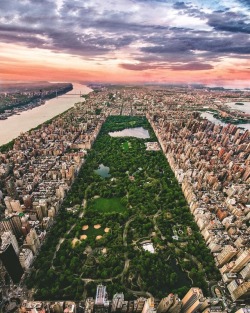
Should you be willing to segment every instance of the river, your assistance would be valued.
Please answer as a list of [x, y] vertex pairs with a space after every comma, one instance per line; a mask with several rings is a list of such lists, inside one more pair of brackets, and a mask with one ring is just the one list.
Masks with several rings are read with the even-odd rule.
[[[93, 90], [88, 87], [77, 83], [73, 83], [73, 90], [72, 90], [64, 95], [46, 101], [46, 103], [31, 110], [21, 112], [20, 115], [14, 115], [10, 116], [7, 120], [0, 120], [0, 146], [7, 143], [13, 139], [19, 136], [21, 132], [25, 132], [31, 129], [61, 113], [73, 106], [77, 102], [84, 100], [77, 95], [73, 94], [87, 94]], [[226, 104], [235, 109], [241, 110], [247, 113], [250, 113], [250, 102], [242, 102], [246, 105], [242, 106], [238, 106], [233, 103], [228, 103]], [[205, 118], [206, 118], [216, 124], [227, 125], [214, 117], [212, 113], [205, 112], [200, 115]], [[250, 130], [250, 123], [246, 124], [238, 124], [238, 127], [241, 127]]]
[[4, 120], [0, 120], [0, 145], [6, 144], [13, 139], [19, 136], [21, 132], [25, 132], [37, 126], [72, 107], [76, 102], [84, 101], [85, 100], [78, 95], [73, 94], [87, 94], [93, 90], [88, 87], [77, 83], [73, 83], [73, 90], [63, 95], [53, 99], [47, 100], [45, 104], [34, 108], [31, 110], [21, 112], [20, 115], [11, 115], [8, 119]]
[[[228, 125], [226, 124], [228, 123], [225, 123], [214, 117], [212, 113], [206, 112], [202, 112], [201, 115], [201, 117], [205, 118], [210, 121], [214, 123], [214, 124], [218, 124], [224, 126]], [[250, 130], [250, 123], [245, 123], [247, 124], [236, 124], [236, 126], [247, 130]]]
[[236, 101], [242, 103], [245, 105], [235, 105], [235, 102], [229, 102], [225, 104], [228, 105], [230, 108], [244, 112], [248, 114], [250, 114], [250, 102], [238, 101]]

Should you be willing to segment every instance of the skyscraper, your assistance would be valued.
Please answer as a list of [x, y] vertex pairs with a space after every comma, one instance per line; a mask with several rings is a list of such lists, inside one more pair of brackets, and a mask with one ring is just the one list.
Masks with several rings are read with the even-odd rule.
[[232, 297], [233, 301], [235, 301], [239, 299], [249, 299], [250, 295], [250, 281], [245, 281], [241, 282], [237, 281], [232, 281], [228, 286], [228, 288]]
[[38, 237], [35, 229], [33, 227], [27, 235], [25, 239], [25, 244], [31, 249], [34, 254], [36, 254], [36, 253], [40, 246], [40, 241]]
[[191, 288], [182, 300], [182, 307], [181, 312], [184, 313], [192, 313], [196, 311], [202, 307], [202, 309], [203, 311], [206, 307], [206, 299], [203, 295], [202, 290], [199, 288]]
[[242, 251], [242, 252], [237, 259], [236, 258], [235, 264], [232, 269], [231, 272], [238, 273], [250, 260], [250, 249], [249, 249]]
[[124, 299], [124, 294], [122, 293], [116, 293], [113, 297], [112, 303], [111, 312], [121, 311], [123, 305]]
[[176, 313], [180, 312], [182, 303], [181, 302], [177, 295], [171, 294], [170, 293], [167, 297], [163, 298], [159, 304], [158, 308], [157, 309], [157, 313], [162, 313], [169, 312]]
[[24, 269], [28, 269], [33, 261], [34, 257], [32, 251], [29, 249], [22, 249], [19, 255], [19, 260], [21, 265]]
[[18, 257], [15, 251], [11, 242], [2, 245], [0, 249], [0, 258], [7, 271], [11, 278], [14, 283], [18, 283], [20, 280], [24, 272], [22, 268]]
[[104, 305], [105, 300], [106, 296], [106, 286], [100, 285], [98, 285], [97, 288], [95, 301], [95, 305]]
[[13, 232], [17, 239], [19, 239], [22, 235], [22, 226], [21, 219], [19, 215], [13, 214], [13, 215], [8, 217], [1, 221], [2, 226], [5, 231], [9, 231], [9, 230]]
[[109, 307], [109, 300], [108, 302], [107, 297], [106, 286], [104, 286], [101, 284], [97, 286], [95, 302], [95, 312], [104, 312], [107, 310], [105, 309]]
[[221, 251], [217, 257], [218, 266], [220, 267], [231, 260], [233, 257], [233, 256], [237, 254], [237, 249], [230, 245], [226, 245], [222, 251]]
[[4, 232], [1, 237], [2, 243], [3, 246], [7, 244], [11, 243], [14, 249], [16, 254], [19, 255], [19, 248], [15, 235], [10, 231], [6, 231], [8, 232]]
[[143, 308], [142, 313], [156, 313], [156, 311], [154, 305], [154, 298], [148, 298], [145, 302]]
[[250, 263], [248, 263], [241, 271], [240, 273], [242, 277], [242, 278], [246, 280], [246, 279], [250, 279]]

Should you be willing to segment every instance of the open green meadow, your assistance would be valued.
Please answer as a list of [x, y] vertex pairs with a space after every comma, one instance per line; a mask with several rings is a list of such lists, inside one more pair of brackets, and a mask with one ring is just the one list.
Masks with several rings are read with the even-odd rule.
[[123, 214], [126, 210], [126, 206], [121, 203], [121, 199], [119, 198], [97, 198], [99, 199], [94, 199], [91, 205], [90, 209], [91, 209], [98, 212], [99, 213], [119, 213]]

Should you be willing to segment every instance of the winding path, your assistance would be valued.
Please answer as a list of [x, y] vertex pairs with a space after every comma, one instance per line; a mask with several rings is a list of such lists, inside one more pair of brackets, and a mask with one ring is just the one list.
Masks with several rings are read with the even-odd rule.
[[[124, 265], [123, 271], [119, 274], [113, 277], [105, 279], [102, 279], [102, 282], [112, 282], [113, 279], [121, 278], [123, 282], [123, 278], [127, 271], [128, 271], [130, 260], [128, 259], [127, 252], [125, 252], [124, 255], [125, 260]], [[123, 244], [126, 248], [127, 246], [127, 236], [129, 224], [135, 219], [135, 216], [132, 216], [126, 223], [124, 228], [123, 235]], [[81, 278], [81, 280], [85, 282], [85, 283], [94, 282], [100, 281], [100, 279], [85, 278]]]
[[[113, 277], [108, 278], [104, 279], [101, 279], [102, 282], [111, 282], [115, 279], [121, 278], [122, 283], [124, 281], [124, 277], [127, 272], [129, 268], [130, 263], [130, 259], [128, 258], [128, 254], [126, 251], [124, 254], [125, 263], [124, 261], [124, 267], [121, 273]], [[130, 223], [137, 217], [134, 214], [125, 224], [123, 234], [123, 246], [126, 247], [128, 246], [127, 239], [128, 231]], [[154, 296], [150, 293], [146, 291], [137, 291], [127, 288], [125, 289], [136, 296], [150, 297]], [[161, 239], [164, 240], [165, 238], [158, 227], [156, 219], [161, 214], [161, 210], [158, 210], [156, 214], [153, 217], [154, 228], [156, 232], [157, 232], [161, 235]], [[88, 283], [93, 282], [100, 282], [100, 279], [84, 278], [81, 277], [81, 280], [85, 283], [85, 287]], [[86, 196], [82, 204], [84, 210], [81, 217], [84, 216], [87, 203]], [[86, 192], [85, 195], [87, 195]]]
[[162, 233], [157, 224], [157, 220], [156, 222], [157, 217], [159, 217], [162, 212], [162, 211], [160, 208], [153, 217], [153, 220], [154, 228], [156, 232], [156, 233], [160, 234], [162, 240], [165, 240], [166, 238], [166, 237], [162, 235]]

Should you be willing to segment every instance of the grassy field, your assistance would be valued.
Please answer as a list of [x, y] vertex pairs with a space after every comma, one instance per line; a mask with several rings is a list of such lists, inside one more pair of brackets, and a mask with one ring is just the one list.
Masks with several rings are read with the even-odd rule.
[[128, 151], [131, 147], [131, 143], [127, 141], [123, 143], [122, 146], [125, 151]]
[[123, 213], [126, 209], [121, 202], [120, 198], [111, 198], [107, 199], [103, 198], [99, 198], [94, 200], [92, 205], [91, 208], [91, 209], [99, 212], [100, 213]]
[[130, 122], [129, 123], [130, 126], [135, 126], [136, 124], [136, 122], [134, 121], [132, 121]]

